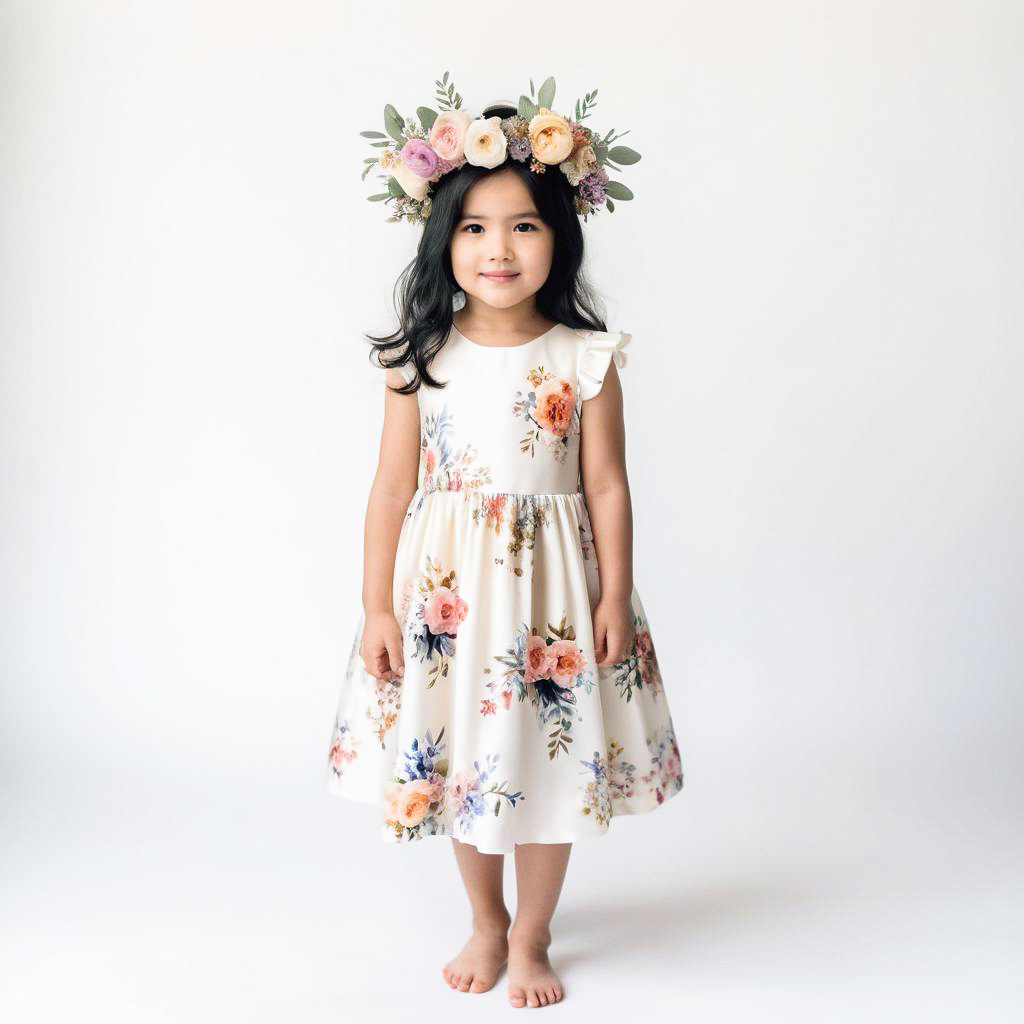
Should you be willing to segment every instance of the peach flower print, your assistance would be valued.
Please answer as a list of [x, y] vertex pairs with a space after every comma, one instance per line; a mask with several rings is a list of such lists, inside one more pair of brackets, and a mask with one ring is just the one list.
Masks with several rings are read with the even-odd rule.
[[465, 619], [468, 612], [468, 603], [447, 587], [439, 587], [424, 604], [423, 615], [425, 623], [432, 633], [437, 634], [446, 633], [453, 636], [457, 633], [458, 625]]
[[550, 678], [555, 670], [555, 663], [552, 650], [543, 637], [533, 634], [528, 637], [526, 656], [526, 670], [525, 677], [527, 682]]
[[444, 780], [442, 776], [433, 776], [427, 779], [417, 779], [401, 784], [395, 784], [387, 793], [385, 798], [386, 810], [388, 820], [395, 821], [406, 827], [413, 827], [419, 824], [429, 813], [430, 804], [438, 800], [444, 788]]
[[576, 676], [580, 674], [587, 665], [587, 661], [575, 642], [571, 640], [555, 640], [550, 646], [550, 650], [554, 663], [554, 667], [551, 677], [560, 685], [571, 685]]
[[564, 437], [570, 430], [575, 403], [575, 390], [570, 382], [560, 378], [552, 378], [539, 386], [536, 390], [536, 406], [535, 418], [542, 427], [559, 437]]

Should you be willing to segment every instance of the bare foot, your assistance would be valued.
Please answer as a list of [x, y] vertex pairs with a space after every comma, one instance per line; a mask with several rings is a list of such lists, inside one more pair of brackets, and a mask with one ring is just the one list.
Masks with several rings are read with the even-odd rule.
[[459, 954], [444, 966], [442, 975], [451, 988], [464, 992], [483, 992], [494, 986], [501, 968], [508, 959], [507, 921], [504, 925], [497, 923], [474, 927], [472, 934]]
[[539, 932], [535, 930], [517, 932], [514, 925], [509, 934], [508, 984], [509, 1002], [514, 1007], [528, 1006], [533, 1007], [546, 1005], [560, 1001], [563, 995], [561, 983], [551, 966], [547, 951], [551, 940], [549, 931]]

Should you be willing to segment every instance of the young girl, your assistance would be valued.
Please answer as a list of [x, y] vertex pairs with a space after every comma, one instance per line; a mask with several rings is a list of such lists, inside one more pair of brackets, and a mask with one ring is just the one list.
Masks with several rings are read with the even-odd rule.
[[[648, 623], [632, 577], [632, 530], [619, 377], [630, 335], [605, 331], [580, 274], [584, 248], [580, 217], [615, 193], [603, 165], [640, 159], [580, 126], [588, 104], [570, 121], [550, 112], [555, 82], [545, 82], [539, 103], [495, 104], [474, 121], [464, 113], [446, 77], [438, 83], [451, 101], [440, 115], [418, 107], [423, 128], [386, 107], [388, 134], [403, 146], [373, 161], [388, 171], [397, 216], [425, 225], [416, 257], [403, 276], [400, 331], [375, 341], [371, 359], [386, 372], [387, 389], [380, 455], [366, 516], [363, 603], [331, 738], [327, 779], [332, 792], [381, 806], [383, 839], [396, 842], [450, 835], [472, 911], [472, 935], [441, 973], [450, 986], [466, 993], [489, 990], [507, 961], [511, 1005], [543, 1006], [561, 999], [564, 990], [547, 957], [551, 923], [573, 841], [604, 835], [613, 816], [651, 811], [682, 789], [683, 770]], [[513, 922], [503, 899], [504, 854], [515, 852], [517, 904]]]

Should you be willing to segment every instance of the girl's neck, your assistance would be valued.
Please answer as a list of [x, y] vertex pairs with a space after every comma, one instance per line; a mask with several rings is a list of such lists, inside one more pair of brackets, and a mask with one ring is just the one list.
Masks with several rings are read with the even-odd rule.
[[547, 319], [534, 306], [527, 310], [517, 306], [507, 310], [502, 310], [491, 307], [480, 308], [478, 303], [466, 307], [453, 315], [456, 329], [461, 333], [479, 340], [485, 344], [502, 345], [516, 345], [544, 333], [555, 326], [555, 322]]

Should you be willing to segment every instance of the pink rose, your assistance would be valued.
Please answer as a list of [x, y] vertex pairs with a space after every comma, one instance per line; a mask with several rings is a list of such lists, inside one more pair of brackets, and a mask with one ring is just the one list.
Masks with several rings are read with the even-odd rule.
[[526, 681], [530, 682], [551, 677], [555, 668], [554, 658], [549, 646], [543, 637], [532, 634], [528, 638], [526, 654]]
[[405, 144], [400, 152], [401, 159], [410, 170], [421, 178], [430, 179], [435, 172], [438, 160], [437, 154], [433, 150], [426, 142], [420, 139], [410, 139]]
[[575, 642], [570, 640], [556, 640], [551, 646], [551, 650], [554, 660], [554, 668], [553, 677], [558, 684], [565, 686], [570, 685], [577, 675], [582, 672], [587, 663], [585, 658]]
[[436, 635], [447, 633], [453, 636], [457, 633], [458, 625], [465, 619], [468, 612], [468, 605], [462, 598], [446, 587], [439, 587], [424, 604], [424, 619], [429, 629]]
[[464, 155], [464, 143], [467, 130], [471, 120], [467, 113], [461, 110], [442, 111], [434, 121], [429, 134], [429, 143], [434, 152], [442, 159], [455, 162], [462, 159]]
[[569, 431], [575, 400], [575, 393], [572, 384], [565, 380], [554, 378], [543, 383], [536, 391], [537, 406], [535, 417], [544, 428], [559, 437], [564, 437]]

